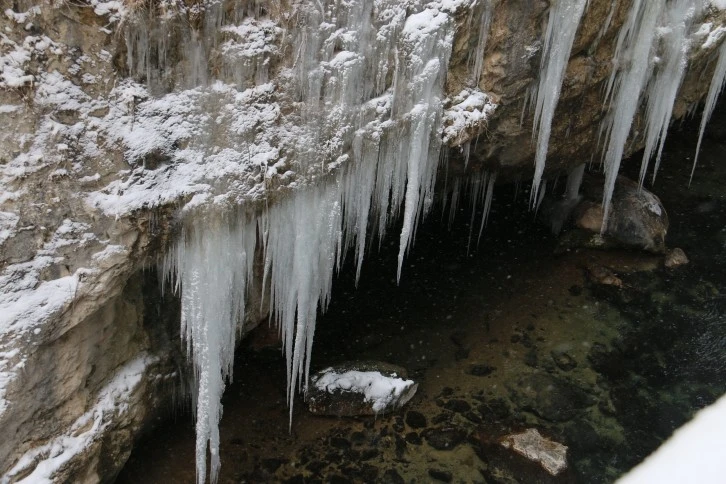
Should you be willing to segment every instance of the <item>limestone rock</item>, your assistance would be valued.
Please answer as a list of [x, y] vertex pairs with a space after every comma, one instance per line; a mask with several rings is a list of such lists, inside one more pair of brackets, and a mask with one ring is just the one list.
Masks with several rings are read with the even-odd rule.
[[537, 429], [530, 428], [521, 433], [508, 435], [502, 438], [500, 442], [505, 448], [509, 448], [526, 458], [537, 463], [551, 475], [556, 476], [567, 468], [567, 446], [543, 437]]
[[395, 411], [404, 405], [415, 395], [418, 385], [412, 380], [406, 379], [406, 372], [402, 367], [380, 362], [348, 362], [324, 369], [312, 376], [306, 399], [310, 412], [320, 415], [345, 416], [374, 415]]

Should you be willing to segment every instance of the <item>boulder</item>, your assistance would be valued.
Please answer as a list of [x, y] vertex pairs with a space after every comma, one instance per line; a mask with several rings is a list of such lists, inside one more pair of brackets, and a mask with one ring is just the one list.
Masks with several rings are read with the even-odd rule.
[[311, 381], [306, 394], [306, 400], [310, 412], [319, 415], [344, 416], [377, 415], [381, 413], [389, 413], [403, 407], [414, 395], [419, 385], [406, 377], [406, 372], [403, 368], [383, 362], [348, 362], [323, 369], [311, 377]]
[[[619, 176], [616, 181], [606, 230], [602, 234], [602, 239], [590, 244], [582, 244], [588, 246], [605, 248], [614, 246], [638, 249], [658, 253], [665, 253], [665, 239], [669, 224], [667, 213], [659, 198], [649, 191], [623, 176]], [[573, 217], [575, 226], [586, 233], [600, 234], [604, 215], [602, 205], [602, 180], [590, 177], [583, 185], [584, 199], [574, 210]]]

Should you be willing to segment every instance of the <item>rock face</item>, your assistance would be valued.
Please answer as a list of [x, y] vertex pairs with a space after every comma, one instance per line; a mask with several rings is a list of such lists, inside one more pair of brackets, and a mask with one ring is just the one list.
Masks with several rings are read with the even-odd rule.
[[389, 413], [399, 409], [415, 395], [418, 384], [411, 380], [406, 379], [406, 372], [403, 368], [380, 362], [349, 362], [324, 369], [312, 376], [306, 396], [306, 401], [311, 412], [320, 415], [343, 416], [375, 415]]
[[[158, 263], [182, 219], [194, 214], [213, 228], [231, 223], [215, 211], [241, 205], [252, 213], [300, 187], [333, 177], [344, 168], [379, 157], [378, 134], [358, 137], [343, 107], [306, 104], [299, 99], [323, 99], [323, 79], [328, 93], [339, 89], [356, 60], [340, 54], [344, 45], [361, 43], [353, 31], [324, 31], [330, 38], [312, 38], [321, 29], [295, 30], [299, 20], [313, 21], [319, 13], [304, 2], [229, 2], [214, 16], [198, 2], [125, 2], [90, 0], [79, 2], [13, 2], [0, 19], [0, 266], [0, 434], [0, 474], [12, 482], [27, 475], [58, 481], [110, 480], [123, 462], [141, 425], [166, 398], [165, 382], [179, 378], [178, 341], [178, 310], [158, 311], [159, 300], [142, 288], [140, 270]], [[531, 121], [520, 123], [522, 109], [539, 74], [543, 18], [548, 2], [518, 0], [486, 2], [449, 2], [436, 11], [393, 1], [381, 31], [400, 31], [407, 20], [434, 19], [446, 27], [435, 41], [450, 44], [437, 78], [445, 87], [425, 119], [447, 151], [451, 176], [468, 176], [471, 171], [498, 170], [500, 182], [532, 175]], [[601, 89], [610, 72], [616, 37], [631, 4], [627, 1], [591, 0], [575, 40], [552, 133], [546, 177], [566, 171], [592, 154], [602, 113]], [[405, 69], [388, 68], [396, 62], [390, 50], [368, 54], [386, 64], [355, 116], [391, 133], [395, 145], [403, 125], [420, 114], [414, 101], [410, 107], [392, 103], [394, 80], [406, 77]], [[705, 94], [725, 12], [711, 7], [696, 21], [702, 23], [687, 75], [673, 111], [678, 118]], [[256, 255], [248, 301], [261, 301], [264, 258]], [[404, 33], [414, 46], [434, 23], [411, 22]], [[265, 317], [269, 308], [250, 305], [245, 310], [246, 330]], [[299, 130], [322, 111], [329, 115], [313, 134]], [[304, 39], [330, 56], [298, 49]], [[303, 72], [313, 74], [305, 86], [295, 84]], [[299, 138], [320, 149], [300, 150]], [[320, 63], [303, 71], [300, 66], [309, 59]], [[400, 110], [400, 125], [386, 121]], [[404, 178], [418, 172], [403, 169], [395, 173]], [[636, 137], [629, 146], [636, 149], [643, 141]], [[427, 204], [432, 194], [422, 189]]]

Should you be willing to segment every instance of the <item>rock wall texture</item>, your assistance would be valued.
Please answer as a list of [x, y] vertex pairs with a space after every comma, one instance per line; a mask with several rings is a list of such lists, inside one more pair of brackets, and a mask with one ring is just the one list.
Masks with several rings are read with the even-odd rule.
[[[292, 140], [308, 114], [295, 80], [300, 53], [312, 32], [298, 28], [312, 14], [305, 1], [227, 2], [215, 18], [194, 2], [46, 1], [3, 1], [0, 22], [0, 319], [0, 481], [92, 482], [111, 479], [126, 459], [135, 435], [171, 394], [182, 372], [174, 310], [159, 313], [159, 294], [142, 270], [157, 263], [185, 213], [244, 203], [255, 209], [291, 191], [313, 184], [351, 161], [354, 147], [337, 135], [335, 122], [316, 134], [326, 141], [317, 152], [301, 152]], [[440, 132], [448, 154], [449, 176], [499, 170], [501, 181], [527, 179], [532, 176], [531, 114], [521, 115], [540, 70], [540, 52], [548, 2], [539, 0], [462, 1], [441, 3], [454, 24]], [[602, 88], [611, 71], [616, 38], [631, 5], [631, 0], [591, 0], [576, 36], [554, 122], [546, 174], [559, 174], [592, 158], [603, 113]], [[673, 112], [680, 118], [707, 92], [726, 13], [710, 6], [696, 24], [689, 68]], [[481, 76], [472, 84], [485, 7], [492, 9], [486, 47], [480, 54]], [[418, 2], [400, 2], [405, 16], [425, 8]], [[267, 308], [255, 308], [247, 314], [250, 323], [264, 319]], [[372, 120], [391, 107], [372, 99]], [[634, 136], [629, 151], [642, 147], [642, 138]], [[631, 132], [642, 132], [642, 112]], [[391, 86], [394, 78], [382, 78], [382, 87]], [[325, 69], [344, 69], [331, 61]]]

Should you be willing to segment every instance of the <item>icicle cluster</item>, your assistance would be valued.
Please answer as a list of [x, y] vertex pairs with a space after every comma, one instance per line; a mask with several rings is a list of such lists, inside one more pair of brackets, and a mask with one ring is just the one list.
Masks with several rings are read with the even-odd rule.
[[[263, 294], [281, 334], [286, 361], [290, 411], [297, 389], [306, 387], [317, 311], [327, 308], [334, 274], [349, 248], [353, 250], [359, 276], [367, 241], [384, 235], [391, 219], [402, 219], [397, 277], [420, 220], [431, 208], [442, 139], [443, 90], [453, 39], [454, 18], [462, 8], [471, 8], [469, 23], [478, 27], [474, 53], [469, 62], [471, 81], [447, 120], [475, 128], [491, 106], [486, 96], [478, 90], [492, 9], [490, 0], [424, 2], [391, 0], [295, 2], [285, 31], [265, 16], [257, 1], [236, 2], [232, 8], [218, 0], [205, 0], [184, 11], [179, 44], [171, 47], [168, 32], [152, 23], [128, 36], [128, 63], [130, 72], [162, 87], [173, 69], [176, 87], [206, 86], [213, 102], [219, 79], [240, 89], [266, 82], [271, 62], [286, 62], [277, 74], [294, 98], [284, 100], [300, 110], [285, 120], [294, 132], [278, 149], [302, 179], [315, 179], [312, 187], [299, 186], [287, 199], [277, 200], [262, 212], [239, 206], [221, 214], [190, 211], [183, 234], [165, 261], [164, 272], [182, 294], [183, 333], [197, 378], [197, 480], [203, 482], [209, 474], [214, 482], [219, 471], [219, 422], [222, 411], [220, 400], [226, 381], [231, 378], [235, 340], [245, 316], [245, 299], [250, 294], [256, 257], [264, 261]], [[607, 214], [614, 181], [640, 100], [647, 97], [646, 160], [662, 149], [675, 98], [685, 71], [691, 25], [700, 8], [700, 0], [635, 0], [617, 41], [613, 73], [607, 85], [606, 103], [610, 112], [604, 124], [606, 188], [604, 202]], [[588, 0], [553, 1], [545, 34], [540, 82], [533, 99], [537, 143], [536, 170], [531, 202], [538, 206], [544, 194], [541, 183], [552, 125], [570, 53]], [[460, 190], [466, 187], [472, 194], [472, 235], [478, 205], [484, 207], [478, 236], [487, 222], [497, 173], [482, 173], [464, 182], [456, 179], [451, 204], [453, 218]], [[726, 76], [726, 55], [723, 48], [704, 118], [708, 117]], [[569, 179], [568, 196], [576, 197], [583, 169], [576, 170]], [[249, 132], [241, 129], [235, 140], [237, 153]], [[203, 134], [225, 142], [231, 139], [211, 130]], [[660, 56], [657, 65], [652, 62], [655, 52]], [[212, 456], [207, 470], [207, 452]]]
[[[603, 162], [605, 175], [603, 232], [607, 227], [611, 199], [620, 165], [634, 120], [642, 100], [646, 100], [645, 123], [645, 150], [640, 171], [640, 184], [644, 181], [651, 159], [655, 158], [653, 178], [655, 179], [677, 95], [685, 73], [692, 42], [694, 20], [703, 14], [708, 5], [702, 0], [634, 0], [617, 40], [613, 62], [614, 67], [606, 86], [605, 102], [608, 112], [600, 129], [604, 139]], [[545, 37], [539, 84], [534, 94], [533, 103], [535, 107], [533, 134], [537, 138], [534, 179], [530, 203], [536, 206], [541, 199], [540, 185], [544, 171], [551, 126], [574, 36], [587, 4], [586, 0], [572, 2], [558, 1], [551, 6]], [[726, 77], [726, 61], [722, 61], [717, 67], [708, 97], [702, 125], [703, 130]], [[613, 12], [611, 8], [604, 29], [609, 25]], [[604, 30], [598, 36], [599, 42]]]
[[[286, 358], [290, 414], [296, 389], [306, 387], [317, 311], [327, 308], [333, 276], [349, 247], [354, 249], [359, 274], [366, 242], [372, 233], [382, 238], [391, 219], [402, 217], [398, 274], [419, 220], [431, 207], [440, 149], [444, 83], [453, 37], [453, 11], [431, 5], [411, 11], [412, 6], [391, 0], [376, 2], [330, 2], [303, 3], [298, 6], [296, 26], [290, 34], [291, 44], [297, 48], [291, 68], [301, 107], [302, 134], [295, 148], [296, 167], [326, 176], [313, 187], [296, 189], [292, 195], [255, 214], [241, 207], [226, 215], [202, 213], [188, 216], [185, 232], [165, 261], [163, 271], [182, 293], [183, 334], [197, 375], [197, 480], [204, 483], [207, 475], [207, 451], [211, 456], [209, 475], [214, 482], [219, 469], [219, 422], [222, 410], [220, 400], [226, 382], [231, 376], [236, 331], [245, 314], [245, 297], [252, 282], [255, 253], [264, 258], [264, 297], [269, 297], [272, 317], [279, 327]], [[350, 156], [353, 160], [331, 174], [325, 163], [339, 164]]]

